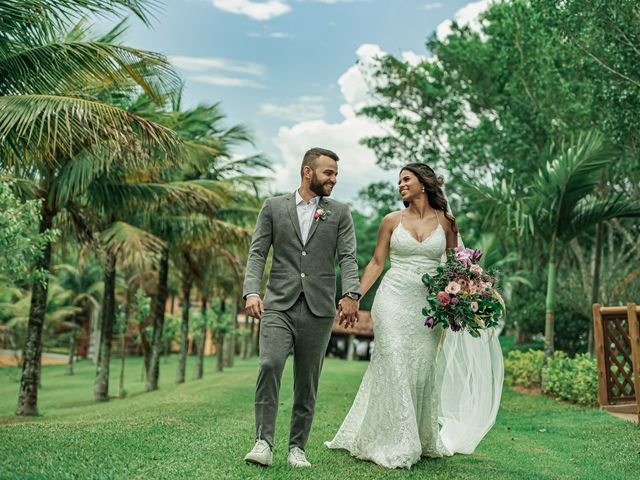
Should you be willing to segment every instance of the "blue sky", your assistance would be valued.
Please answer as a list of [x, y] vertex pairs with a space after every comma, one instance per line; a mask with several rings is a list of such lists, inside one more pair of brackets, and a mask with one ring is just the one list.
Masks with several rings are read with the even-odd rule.
[[359, 60], [366, 65], [377, 54], [384, 52], [411, 59], [426, 55], [425, 41], [438, 27], [441, 35], [446, 31], [447, 20], [470, 21], [488, 2], [407, 0], [167, 0], [150, 28], [132, 20], [126, 39], [128, 45], [160, 52], [169, 57], [186, 81], [184, 106], [220, 102], [230, 124], [241, 123], [249, 127], [256, 137], [256, 149], [246, 149], [239, 154], [263, 152], [273, 161], [276, 172], [269, 188], [274, 191], [293, 190], [298, 184], [297, 169], [306, 148], [313, 146], [332, 148], [341, 156], [339, 177], [334, 196], [342, 200], [352, 200], [360, 187], [381, 179], [396, 180], [397, 172], [384, 172], [377, 168], [372, 153], [358, 144], [359, 138], [375, 133], [378, 128], [365, 120], [354, 117], [353, 112], [366, 103], [367, 89], [355, 61]]

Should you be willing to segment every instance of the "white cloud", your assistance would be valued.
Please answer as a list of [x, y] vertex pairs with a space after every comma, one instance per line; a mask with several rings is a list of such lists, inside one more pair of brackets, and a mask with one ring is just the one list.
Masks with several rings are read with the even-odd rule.
[[255, 20], [264, 21], [287, 13], [292, 9], [284, 1], [276, 0], [270, 0], [262, 2], [258, 2], [249, 0], [212, 0], [213, 5], [220, 10], [230, 13], [246, 16]]
[[252, 79], [236, 77], [230, 77], [222, 75], [196, 75], [187, 77], [187, 80], [194, 82], [203, 83], [216, 86], [231, 87], [241, 87], [262, 88], [266, 87]]
[[271, 103], [265, 103], [261, 105], [260, 112], [261, 114], [293, 121], [298, 122], [324, 118], [326, 111], [324, 104], [326, 100], [324, 97], [314, 96], [301, 96], [294, 103], [284, 106]]
[[228, 72], [245, 74], [255, 76], [263, 76], [266, 70], [265, 66], [257, 63], [245, 62], [213, 57], [199, 57], [177, 56], [170, 56], [169, 59], [173, 65], [180, 69], [188, 71], [200, 72], [210, 70], [218, 70]]
[[352, 3], [356, 2], [361, 3], [367, 3], [371, 1], [372, 0], [316, 0], [317, 2], [327, 4], [348, 3]]
[[293, 39], [294, 35], [289, 33], [279, 32], [262, 33], [256, 32], [249, 32], [246, 36], [253, 38], [263, 38], [286, 39]]
[[347, 70], [337, 81], [346, 102], [339, 108], [344, 119], [335, 123], [330, 123], [324, 120], [303, 121], [290, 127], [281, 127], [275, 141], [284, 163], [276, 165], [274, 175], [275, 191], [292, 191], [300, 183], [299, 172], [300, 164], [305, 151], [314, 146], [332, 149], [340, 156], [338, 181], [333, 194], [338, 200], [354, 201], [358, 191], [373, 182], [384, 180], [393, 182], [397, 181], [397, 171], [384, 171], [377, 166], [374, 152], [359, 142], [363, 138], [382, 135], [384, 131], [380, 125], [367, 118], [356, 115], [356, 111], [372, 101], [369, 89], [373, 82], [369, 75], [370, 70], [376, 62], [375, 58], [385, 54], [378, 45], [364, 44], [357, 49], [358, 63]]
[[[470, 3], [458, 10], [454, 15], [455, 22], [460, 26], [468, 26], [472, 31], [481, 32], [482, 25], [479, 19], [480, 14], [489, 8], [494, 1], [495, 0], [482, 0], [480, 1]], [[436, 37], [441, 41], [445, 41], [446, 37], [452, 33], [452, 20], [448, 19], [440, 23], [436, 29]]]
[[266, 70], [265, 66], [258, 63], [239, 61], [216, 57], [200, 57], [178, 56], [170, 56], [169, 59], [173, 65], [182, 70], [193, 74], [187, 75], [187, 80], [195, 82], [224, 87], [235, 87], [266, 88], [255, 79], [264, 77]]
[[433, 3], [429, 3], [425, 5], [422, 6], [421, 9], [426, 10], [431, 10], [438, 9], [443, 7], [443, 4], [439, 2], [435, 2]]

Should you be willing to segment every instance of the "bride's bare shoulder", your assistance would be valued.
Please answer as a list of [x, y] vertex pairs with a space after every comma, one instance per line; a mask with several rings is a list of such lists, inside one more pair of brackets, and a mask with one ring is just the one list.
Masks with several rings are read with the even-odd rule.
[[387, 229], [392, 230], [399, 224], [401, 218], [402, 212], [400, 211], [393, 211], [386, 215], [383, 219], [381, 223], [381, 227], [383, 227]]

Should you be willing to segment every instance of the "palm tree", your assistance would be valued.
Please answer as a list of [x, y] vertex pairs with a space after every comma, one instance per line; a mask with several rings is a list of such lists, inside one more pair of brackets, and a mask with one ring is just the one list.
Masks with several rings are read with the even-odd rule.
[[[103, 37], [86, 40], [87, 26], [78, 19], [87, 14], [110, 14], [121, 15], [132, 12], [146, 22], [151, 0], [115, 0], [111, 2], [92, 0], [27, 0], [0, 3], [0, 26], [3, 33], [0, 48], [0, 174], [19, 178], [25, 182], [17, 184], [24, 194], [36, 193], [41, 202], [41, 217], [39, 231], [43, 234], [51, 229], [57, 215], [65, 210], [72, 210], [76, 190], [84, 185], [88, 178], [82, 176], [70, 177], [65, 169], [82, 154], [106, 171], [116, 161], [134, 163], [160, 149], [170, 157], [180, 143], [170, 130], [101, 101], [98, 94], [109, 88], [130, 88], [135, 84], [154, 98], [177, 85], [177, 79], [169, 63], [161, 55], [116, 44], [113, 40], [123, 28], [123, 23]], [[33, 415], [37, 413], [37, 392], [40, 374], [41, 339], [47, 301], [48, 282], [33, 282], [23, 370], [17, 411], [17, 415]], [[46, 272], [50, 270], [52, 243], [48, 242], [35, 267]]]
[[602, 174], [617, 158], [616, 152], [609, 148], [599, 133], [592, 131], [578, 136], [562, 143], [557, 150], [552, 147], [549, 154], [550, 159], [540, 171], [538, 177], [524, 189], [529, 194], [515, 199], [506, 184], [495, 186], [471, 185], [476, 193], [477, 200], [490, 207], [487, 218], [499, 223], [513, 225], [522, 233], [537, 238], [545, 243], [548, 250], [545, 335], [545, 358], [549, 359], [554, 353], [554, 310], [556, 295], [557, 264], [561, 252], [569, 242], [579, 234], [592, 231], [599, 224], [610, 219], [640, 216], [640, 203], [624, 196], [624, 190], [614, 185], [609, 187], [610, 193], [606, 198], [597, 197], [596, 190]]
[[73, 292], [70, 299], [70, 304], [79, 308], [79, 312], [72, 318], [72, 327], [70, 335], [68, 374], [74, 375], [74, 362], [78, 331], [90, 323], [93, 313], [101, 308], [99, 300], [103, 291], [102, 272], [100, 266], [93, 262], [86, 262], [84, 258], [86, 252], [82, 251], [78, 254], [76, 265], [66, 263], [56, 265], [54, 270], [61, 286], [67, 290]]

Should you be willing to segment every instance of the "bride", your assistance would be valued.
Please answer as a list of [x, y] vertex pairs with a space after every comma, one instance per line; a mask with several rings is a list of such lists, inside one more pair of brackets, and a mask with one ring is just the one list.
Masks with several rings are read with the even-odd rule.
[[421, 276], [426, 272], [433, 274], [440, 263], [445, 261], [447, 250], [462, 243], [442, 189], [442, 181], [427, 164], [413, 163], [402, 168], [399, 177], [399, 191], [406, 209], [386, 215], [380, 226], [377, 245], [373, 257], [365, 269], [361, 281], [362, 296], [366, 293], [382, 273], [386, 258], [390, 253], [391, 265], [377, 291], [371, 313], [374, 326], [375, 349], [353, 404], [334, 439], [324, 444], [330, 448], [347, 450], [356, 458], [372, 461], [387, 468], [410, 467], [422, 457], [439, 457], [462, 453], [470, 454], [495, 422], [501, 394], [503, 375], [502, 355], [495, 331], [483, 330], [478, 340], [466, 333], [445, 331], [439, 326], [432, 329], [425, 326], [421, 311], [426, 302]]

